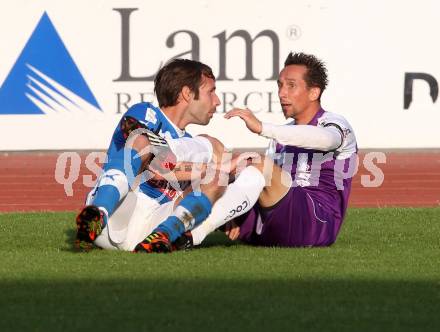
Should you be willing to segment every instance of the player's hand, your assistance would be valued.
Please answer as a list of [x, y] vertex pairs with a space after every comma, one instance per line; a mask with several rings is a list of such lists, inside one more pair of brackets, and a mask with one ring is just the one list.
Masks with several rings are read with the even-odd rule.
[[253, 112], [251, 110], [247, 109], [234, 108], [226, 113], [224, 116], [227, 120], [233, 117], [240, 117], [245, 123], [248, 129], [253, 132], [253, 133], [260, 134], [262, 130], [262, 125], [261, 121], [257, 119]]
[[225, 232], [229, 239], [235, 241], [233, 240], [237, 240], [240, 234], [240, 227], [232, 220], [225, 224]]
[[246, 167], [252, 164], [253, 160], [253, 159], [260, 160], [261, 160], [261, 156], [258, 153], [249, 151], [250, 152], [243, 152], [239, 153], [237, 152], [233, 153], [230, 165], [230, 173], [233, 174], [238, 174]]

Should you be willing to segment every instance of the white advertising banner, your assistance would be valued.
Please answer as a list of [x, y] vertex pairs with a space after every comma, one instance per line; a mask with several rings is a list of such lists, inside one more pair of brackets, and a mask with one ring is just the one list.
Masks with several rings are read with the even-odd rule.
[[88, 0], [56, 1], [4, 1], [0, 15], [0, 42], [2, 46], [0, 66], [0, 151], [37, 150], [106, 149], [116, 125], [128, 106], [141, 101], [153, 101], [153, 78], [159, 67], [172, 58], [183, 57], [199, 60], [211, 66], [217, 78], [217, 91], [222, 103], [210, 124], [206, 127], [190, 126], [188, 130], [191, 134], [207, 133], [220, 139], [229, 147], [249, 148], [264, 147], [267, 143], [266, 139], [250, 134], [238, 119], [225, 120], [222, 114], [234, 106], [251, 108], [264, 122], [284, 123], [277, 93], [276, 78], [289, 51], [301, 51], [314, 54], [328, 65], [329, 86], [321, 98], [324, 109], [345, 115], [354, 128], [360, 148], [440, 148], [440, 107], [438, 91], [440, 48], [435, 45], [440, 27], [440, 2], [423, 0], [415, 2], [383, 1], [308, 1], [304, 0], [288, 1], [218, 1], [198, 0], [176, 1], [92, 1]]

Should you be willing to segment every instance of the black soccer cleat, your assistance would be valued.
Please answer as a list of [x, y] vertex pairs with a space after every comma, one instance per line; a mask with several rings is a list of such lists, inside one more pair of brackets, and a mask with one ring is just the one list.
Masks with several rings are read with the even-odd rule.
[[87, 251], [93, 248], [93, 243], [96, 238], [101, 234], [104, 227], [106, 223], [104, 214], [97, 206], [90, 205], [83, 208], [76, 218], [77, 232], [74, 245], [76, 249]]
[[173, 250], [190, 250], [194, 248], [192, 232], [188, 231], [183, 234], [176, 240], [172, 243], [172, 246]]

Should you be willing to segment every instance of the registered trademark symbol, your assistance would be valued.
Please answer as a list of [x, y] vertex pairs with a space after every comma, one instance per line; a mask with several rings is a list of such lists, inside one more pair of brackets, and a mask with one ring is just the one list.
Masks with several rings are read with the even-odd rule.
[[298, 40], [301, 37], [302, 33], [300, 27], [296, 25], [289, 25], [286, 30], [286, 34], [287, 38], [294, 41], [294, 40]]

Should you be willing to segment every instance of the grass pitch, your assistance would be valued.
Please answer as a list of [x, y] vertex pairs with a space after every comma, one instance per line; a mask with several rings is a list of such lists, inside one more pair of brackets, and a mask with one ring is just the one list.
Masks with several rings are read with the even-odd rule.
[[71, 245], [74, 235], [74, 213], [0, 214], [0, 331], [214, 331], [218, 330], [237, 331], [294, 331], [439, 331], [440, 325], [440, 208], [424, 209], [351, 209], [336, 244], [329, 248], [284, 249], [280, 248], [257, 248], [228, 242], [222, 234], [215, 234], [209, 238], [206, 246], [197, 250], [168, 254], [145, 255], [97, 250], [87, 253], [74, 252]]

